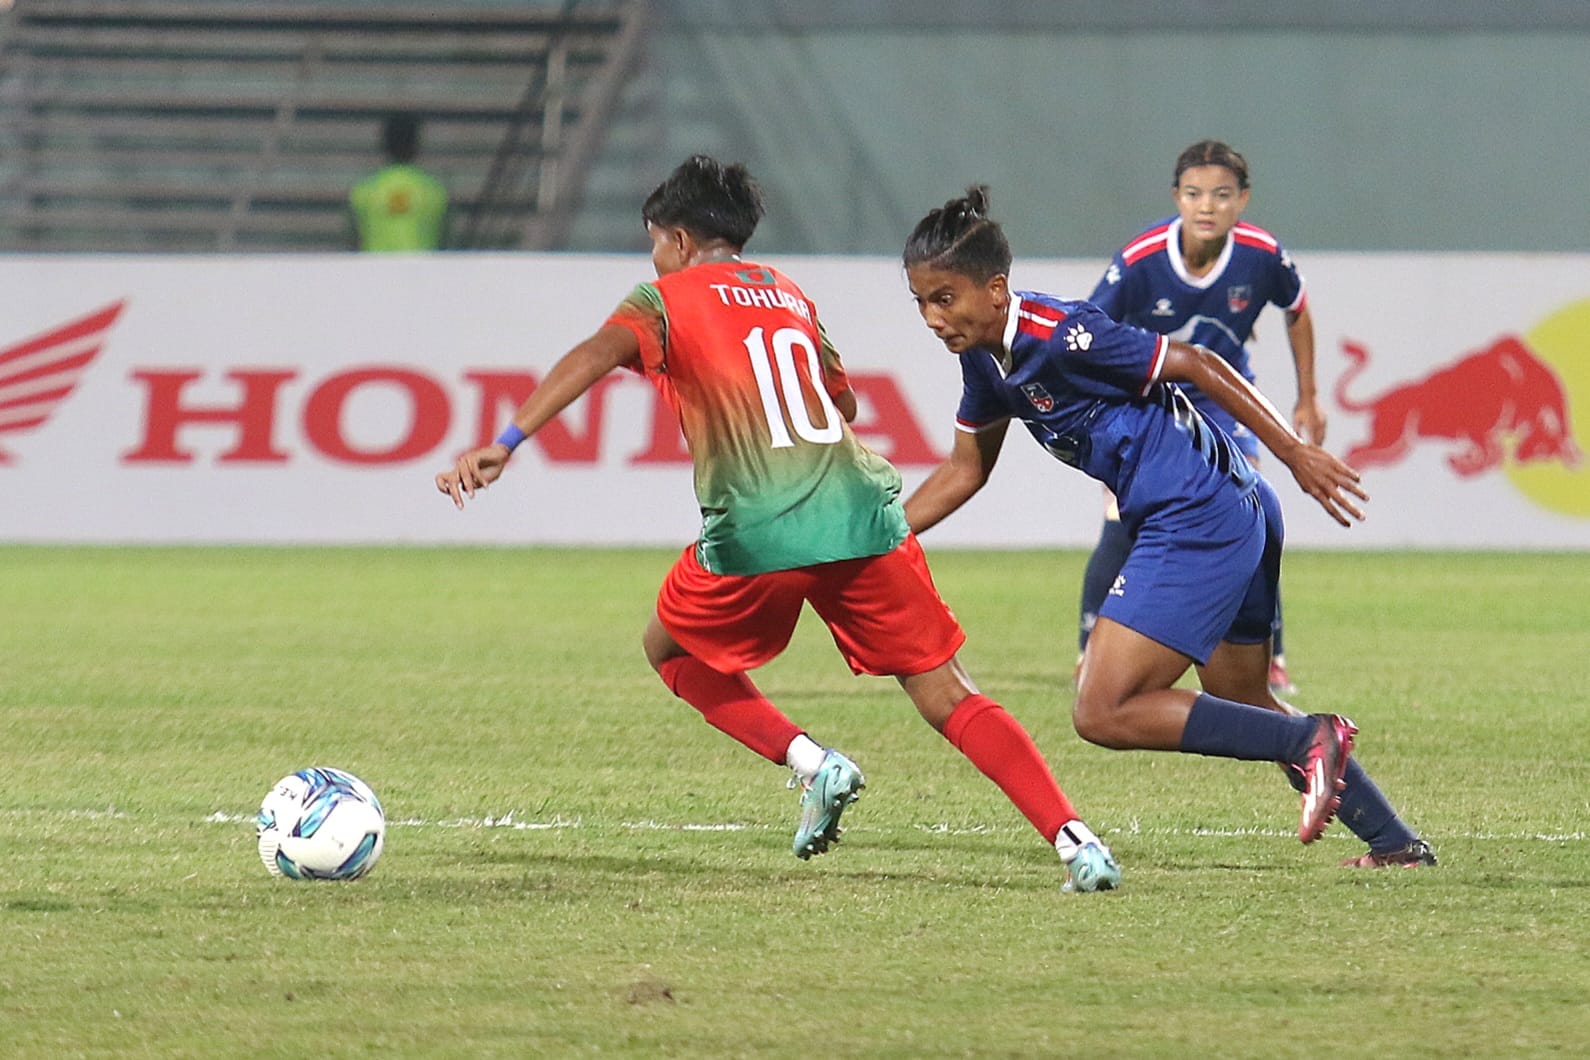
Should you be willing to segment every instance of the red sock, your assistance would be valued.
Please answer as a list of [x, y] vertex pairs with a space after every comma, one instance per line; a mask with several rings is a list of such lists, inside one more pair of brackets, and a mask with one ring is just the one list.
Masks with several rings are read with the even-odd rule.
[[1078, 816], [1027, 732], [1015, 718], [996, 702], [980, 694], [974, 694], [961, 701], [952, 712], [943, 729], [943, 735], [997, 785], [1049, 842], [1054, 842], [1062, 825]]
[[692, 656], [678, 656], [665, 661], [658, 671], [665, 685], [677, 696], [694, 706], [709, 723], [774, 763], [783, 765], [789, 744], [803, 731], [762, 695], [744, 672], [729, 675], [718, 672]]

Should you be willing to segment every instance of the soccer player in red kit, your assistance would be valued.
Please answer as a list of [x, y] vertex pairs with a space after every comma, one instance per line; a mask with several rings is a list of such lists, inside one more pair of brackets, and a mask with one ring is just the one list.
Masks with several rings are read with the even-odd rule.
[[819, 613], [853, 672], [895, 676], [925, 719], [993, 780], [1057, 851], [1067, 867], [1066, 890], [1091, 891], [1117, 888], [1121, 872], [1109, 850], [1080, 819], [1021, 723], [976, 688], [956, 656], [966, 636], [934, 587], [923, 553], [905, 522], [896, 468], [860, 444], [848, 425], [857, 407], [840, 359], [801, 288], [776, 270], [741, 259], [741, 251], [763, 214], [760, 191], [744, 168], [697, 155], [678, 167], [642, 206], [658, 280], [638, 285], [599, 330], [562, 357], [494, 443], [465, 453], [434, 481], [459, 507], [502, 474], [514, 449], [611, 370], [621, 366], [647, 375], [676, 411], [692, 455], [702, 530], [665, 577], [642, 641], [648, 660], [670, 690], [699, 710], [707, 721], [762, 756], [792, 769], [804, 790], [793, 852], [802, 859], [825, 852], [840, 836], [840, 816], [863, 789], [863, 774], [847, 756], [818, 743], [762, 695], [746, 673], [783, 651], [806, 601]]

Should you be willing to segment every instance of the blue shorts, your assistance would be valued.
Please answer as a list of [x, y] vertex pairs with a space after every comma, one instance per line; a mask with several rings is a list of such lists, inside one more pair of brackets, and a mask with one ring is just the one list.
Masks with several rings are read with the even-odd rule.
[[1257, 437], [1247, 428], [1241, 424], [1229, 413], [1199, 391], [1189, 395], [1198, 411], [1209, 421], [1220, 428], [1235, 444], [1241, 453], [1252, 462], [1259, 458], [1261, 447]]
[[1284, 529], [1279, 501], [1271, 486], [1260, 476], [1251, 492], [1233, 496], [1230, 504], [1151, 516], [1138, 530], [1132, 548], [1099, 614], [1205, 664], [1221, 640], [1242, 644], [1262, 643], [1270, 638], [1276, 611]]

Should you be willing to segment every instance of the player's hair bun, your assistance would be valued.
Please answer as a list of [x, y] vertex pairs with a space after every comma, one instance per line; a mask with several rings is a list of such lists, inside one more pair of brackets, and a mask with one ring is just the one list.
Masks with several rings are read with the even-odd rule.
[[949, 200], [940, 210], [934, 211], [944, 226], [951, 231], [958, 233], [964, 231], [979, 221], [989, 219], [989, 187], [984, 184], [975, 184], [968, 187], [964, 196]]
[[982, 219], [989, 217], [990, 205], [990, 191], [988, 186], [984, 184], [976, 184], [968, 187], [966, 194], [961, 201], [966, 215], [973, 218]]
[[907, 241], [901, 260], [907, 269], [923, 263], [963, 272], [980, 282], [1009, 271], [1011, 260], [1009, 245], [999, 225], [989, 217], [989, 187], [983, 183], [968, 186], [965, 194], [930, 211], [918, 224]]

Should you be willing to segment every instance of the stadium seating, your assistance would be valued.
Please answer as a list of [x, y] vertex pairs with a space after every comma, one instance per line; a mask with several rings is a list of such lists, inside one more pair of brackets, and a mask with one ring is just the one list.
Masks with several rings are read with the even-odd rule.
[[381, 163], [378, 128], [392, 110], [412, 110], [425, 121], [420, 161], [449, 187], [455, 210], [450, 247], [553, 249], [565, 234], [575, 201], [623, 83], [638, 61], [647, 9], [643, 0], [439, 4], [396, 1], [315, 3], [214, 0], [22, 0], [7, 16], [0, 45], [0, 250], [237, 251], [343, 249], [350, 244], [345, 198], [353, 182]]

